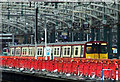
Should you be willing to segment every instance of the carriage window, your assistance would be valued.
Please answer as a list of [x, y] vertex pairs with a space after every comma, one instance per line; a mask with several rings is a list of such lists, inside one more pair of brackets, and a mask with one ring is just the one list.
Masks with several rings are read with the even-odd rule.
[[31, 49], [29, 49], [29, 55], [31, 55]]
[[74, 53], [74, 47], [72, 47], [72, 56]]
[[12, 49], [12, 55], [14, 55], [14, 49]]
[[76, 47], [75, 50], [75, 55], [78, 55], [78, 47]]
[[26, 56], [26, 49], [24, 49], [25, 54]]
[[27, 49], [24, 49], [25, 54], [24, 52], [24, 54], [27, 55]]
[[18, 49], [18, 53], [20, 56], [20, 49]]
[[81, 57], [83, 57], [84, 53], [84, 46], [81, 46]]
[[57, 48], [57, 55], [59, 55], [59, 48]]
[[20, 49], [16, 49], [16, 55], [19, 55], [20, 53]]
[[67, 55], [70, 55], [70, 48], [68, 48], [68, 50], [66, 51], [68, 51]]
[[64, 48], [64, 55], [66, 55], [66, 48]]
[[40, 55], [42, 55], [42, 49], [40, 49]]
[[38, 53], [40, 53], [40, 49], [38, 47], [37, 55], [41, 55]]
[[56, 55], [56, 48], [54, 48], [54, 55]]
[[40, 48], [38, 48], [38, 52], [37, 53], [38, 55], [42, 55], [42, 49]]
[[24, 48], [22, 52], [23, 54], [24, 56]]
[[29, 55], [32, 55], [32, 49], [29, 49]]

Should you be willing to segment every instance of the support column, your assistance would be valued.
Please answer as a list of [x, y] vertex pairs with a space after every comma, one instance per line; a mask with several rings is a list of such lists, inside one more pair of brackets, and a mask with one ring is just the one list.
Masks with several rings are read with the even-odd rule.
[[50, 40], [52, 41], [49, 42], [54, 43], [55, 43], [55, 26], [51, 32], [50, 36]]
[[91, 41], [94, 41], [95, 37], [94, 30], [94, 28], [91, 28]]
[[14, 34], [12, 34], [12, 43], [14, 46]]
[[78, 41], [78, 39], [79, 33], [75, 33], [74, 40], [74, 41]]
[[[1, 34], [3, 30], [2, 27], [2, 3], [0, 3], [0, 32]], [[2, 39], [0, 39], [0, 54], [2, 54]], [[3, 62], [0, 63], [1, 65], [2, 63]], [[0, 76], [0, 78], [1, 78], [1, 77]]]
[[98, 41], [100, 41], [100, 29], [98, 28], [96, 28], [96, 34], [97, 32], [96, 39]]
[[83, 30], [81, 30], [80, 33], [80, 41], [83, 41]]
[[104, 30], [104, 34], [103, 32], [104, 35], [103, 34], [104, 37], [104, 39], [103, 40], [107, 42], [107, 28], [106, 21], [106, 17], [105, 13], [106, 15], [105, 8], [105, 3], [104, 1], [104, 6], [103, 10], [104, 12], [103, 17], [103, 21], [102, 22], [104, 26], [103, 25]]
[[109, 50], [108, 48], [108, 55], [109, 53], [108, 58], [111, 59], [113, 58], [112, 51], [112, 39], [111, 41], [112, 37], [112, 28], [108, 28], [109, 31], [108, 36], [108, 44], [109, 48], [108, 46]]
[[[118, 12], [118, 19], [117, 32], [117, 58], [120, 58], [120, 12]], [[118, 4], [118, 10], [120, 10], [120, 4]]]
[[[28, 24], [26, 20], [27, 20], [27, 17], [25, 16], [25, 30], [24, 43], [27, 44], [28, 43], [28, 39], [27, 30], [27, 26]], [[25, 9], [25, 13], [26, 15], [26, 7]], [[22, 11], [22, 13], [23, 13], [23, 12]]]
[[103, 34], [104, 38], [104, 41], [108, 42], [107, 41], [107, 27], [108, 26], [104, 25], [104, 36]]

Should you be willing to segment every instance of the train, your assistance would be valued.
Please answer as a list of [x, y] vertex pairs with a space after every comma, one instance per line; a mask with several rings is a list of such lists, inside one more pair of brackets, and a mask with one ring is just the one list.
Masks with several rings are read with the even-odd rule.
[[[61, 59], [59, 58], [66, 59], [71, 59], [69, 58], [74, 59], [84, 58], [97, 59], [108, 59], [108, 43], [104, 41], [91, 41], [87, 42], [85, 41], [82, 41], [78, 42], [65, 42], [49, 43], [47, 44], [47, 48], [48, 46], [51, 50], [52, 59]], [[44, 43], [38, 44], [37, 45], [37, 49], [34, 44], [27, 44], [15, 45], [11, 45], [9, 49], [10, 49], [10, 54], [7, 56], [23, 57], [35, 57], [35, 54], [37, 54], [37, 58], [40, 59], [42, 58], [43, 60], [45, 57], [45, 49], [44, 51], [45, 47], [45, 44]]]

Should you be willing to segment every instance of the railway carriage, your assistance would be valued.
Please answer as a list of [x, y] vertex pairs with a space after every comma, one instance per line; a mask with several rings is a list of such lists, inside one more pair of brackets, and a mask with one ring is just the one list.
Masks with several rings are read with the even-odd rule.
[[[48, 43], [47, 47], [50, 47], [52, 51], [51, 52], [52, 55], [54, 59], [60, 58], [64, 59], [69, 58], [73, 58], [71, 59], [76, 58], [74, 59], [81, 58], [85, 58], [100, 59], [108, 59], [108, 48], [107, 44], [108, 46], [107, 42], [101, 41], [91, 41], [89, 42], [83, 41], [79, 42], [69, 42], [53, 43]], [[10, 56], [23, 57], [35, 57], [35, 45], [27, 44], [25, 45], [16, 45], [10, 46]], [[44, 44], [38, 44], [37, 47], [37, 56], [39, 60], [39, 58], [43, 58], [45, 57], [44, 52], [44, 48], [45, 48]]]

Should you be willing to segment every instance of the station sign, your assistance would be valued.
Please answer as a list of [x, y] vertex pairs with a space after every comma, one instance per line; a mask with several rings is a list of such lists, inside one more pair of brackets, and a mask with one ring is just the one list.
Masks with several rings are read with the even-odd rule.
[[115, 49], [114, 48], [113, 53], [117, 53], [117, 49]]
[[44, 56], [51, 56], [51, 48], [50, 47], [46, 47], [45, 49], [44, 47], [44, 53], [45, 51]]

